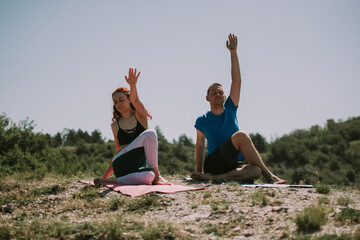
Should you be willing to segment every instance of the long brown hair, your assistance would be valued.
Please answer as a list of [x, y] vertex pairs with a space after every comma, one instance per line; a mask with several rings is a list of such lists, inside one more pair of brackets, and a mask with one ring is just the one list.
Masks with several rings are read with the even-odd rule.
[[[112, 93], [112, 97], [115, 93], [124, 93], [129, 100], [130, 100], [130, 90], [128, 88], [124, 87], [119, 87]], [[113, 114], [112, 121], [118, 121], [122, 116], [122, 115], [116, 108], [114, 104], [113, 106]], [[150, 119], [152, 119], [152, 117], [148, 111], [146, 109], [147, 115], [147, 117]], [[131, 109], [136, 110], [132, 103], [130, 102]]]

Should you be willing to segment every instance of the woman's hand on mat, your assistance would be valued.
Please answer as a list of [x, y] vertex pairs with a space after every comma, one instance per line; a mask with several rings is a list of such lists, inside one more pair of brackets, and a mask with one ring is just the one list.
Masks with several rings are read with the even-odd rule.
[[228, 37], [229, 40], [226, 41], [226, 45], [229, 50], [232, 51], [236, 51], [237, 47], [237, 37], [233, 34], [229, 34]]
[[140, 73], [139, 71], [137, 75], [137, 69], [129, 68], [129, 72], [127, 77], [126, 75], [125, 78], [127, 82], [130, 86], [135, 85], [137, 84], [137, 80], [140, 74]]
[[171, 183], [166, 180], [160, 175], [156, 176], [155, 177], [155, 178], [153, 182], [152, 181], [152, 185], [171, 185]]
[[95, 185], [99, 185], [101, 182], [101, 178], [95, 178], [93, 181]]

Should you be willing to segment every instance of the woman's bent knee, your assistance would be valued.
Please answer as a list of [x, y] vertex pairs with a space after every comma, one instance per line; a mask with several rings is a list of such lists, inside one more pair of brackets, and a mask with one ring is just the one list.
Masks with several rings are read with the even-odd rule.
[[157, 134], [155, 130], [151, 129], [149, 129], [145, 130], [142, 134], [143, 135], [147, 137], [148, 137], [152, 138], [157, 139]]

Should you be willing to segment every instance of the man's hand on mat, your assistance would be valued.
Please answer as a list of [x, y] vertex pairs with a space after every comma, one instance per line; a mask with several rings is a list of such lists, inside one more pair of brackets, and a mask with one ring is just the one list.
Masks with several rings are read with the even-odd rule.
[[160, 175], [158, 177], [157, 175], [152, 183], [152, 185], [171, 185], [171, 183], [166, 180]]
[[212, 175], [207, 173], [208, 174], [204, 174], [200, 172], [194, 172], [190, 174], [190, 177], [195, 180], [212, 180]]
[[139, 71], [137, 75], [136, 76], [137, 70], [135, 67], [135, 71], [133, 68], [129, 68], [129, 72], [128, 77], [126, 75], [125, 78], [127, 82], [130, 86], [132, 85], [136, 85], [138, 78], [140, 74], [140, 73]]

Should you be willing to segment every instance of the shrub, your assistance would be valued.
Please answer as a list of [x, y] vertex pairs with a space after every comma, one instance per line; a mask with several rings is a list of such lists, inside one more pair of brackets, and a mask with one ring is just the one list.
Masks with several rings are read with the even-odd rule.
[[329, 186], [325, 184], [320, 184], [320, 183], [316, 185], [316, 191], [321, 194], [328, 194], [330, 192], [330, 188]]
[[327, 219], [327, 215], [325, 211], [322, 207], [310, 206], [306, 208], [296, 216], [295, 222], [299, 231], [304, 232], [309, 232], [319, 230], [322, 225], [326, 223]]
[[356, 210], [351, 208], [345, 208], [347, 209], [343, 209], [336, 217], [336, 220], [345, 223], [349, 222], [352, 224], [356, 224], [360, 223], [360, 210]]
[[10, 228], [0, 226], [0, 240], [4, 240], [11, 239], [11, 235], [9, 229]]

